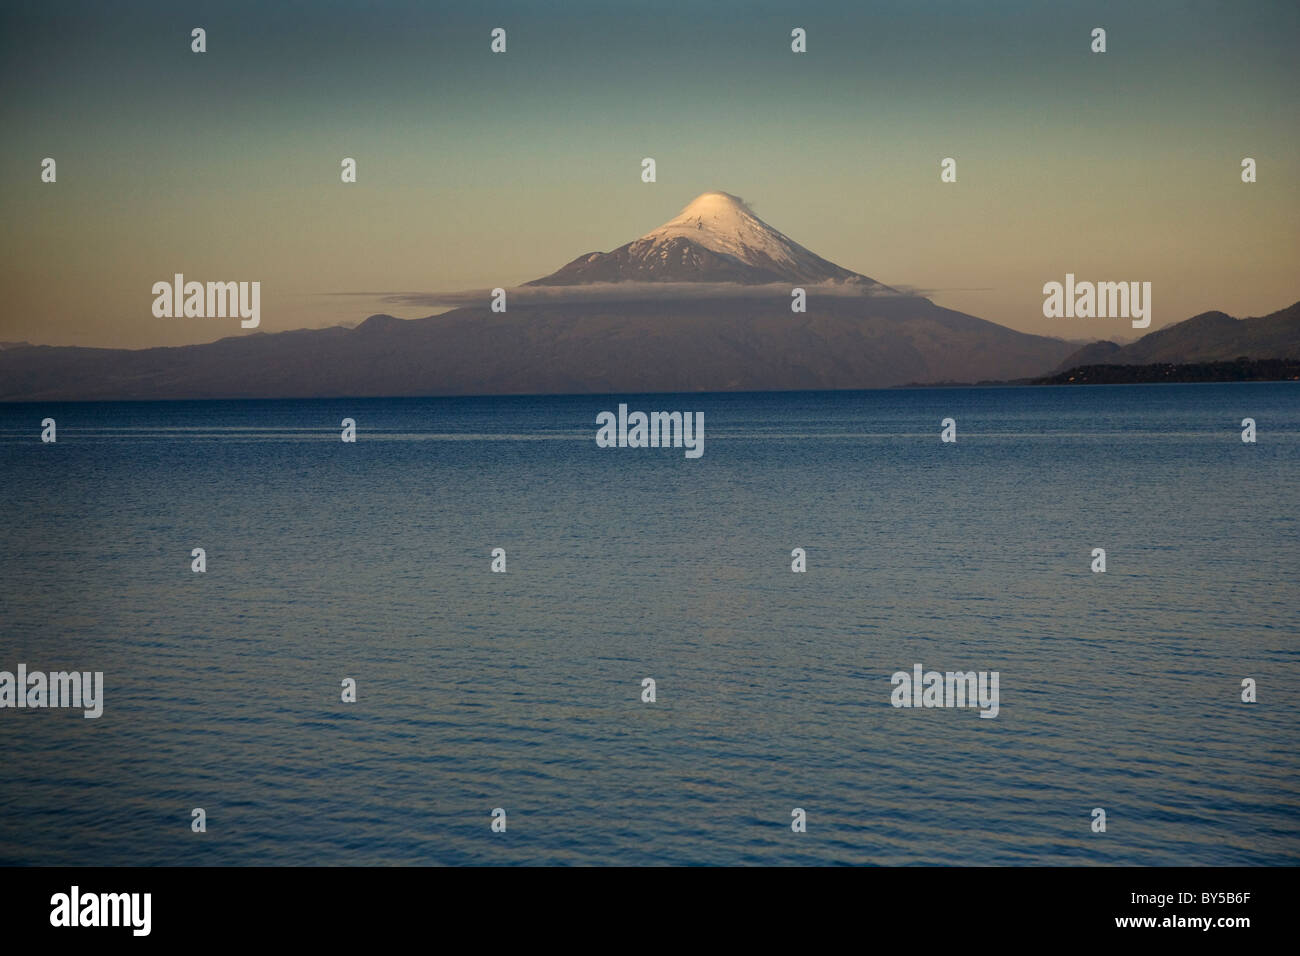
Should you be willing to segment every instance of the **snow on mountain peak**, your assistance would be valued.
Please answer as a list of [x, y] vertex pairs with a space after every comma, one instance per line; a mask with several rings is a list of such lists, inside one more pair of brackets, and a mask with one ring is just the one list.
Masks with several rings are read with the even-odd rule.
[[755, 216], [741, 198], [722, 191], [709, 191], [695, 198], [676, 217], [641, 237], [638, 242], [660, 242], [676, 237], [686, 238], [713, 251], [732, 256], [744, 262], [753, 263], [761, 257], [777, 263], [797, 266], [802, 248]]
[[735, 229], [750, 220], [765, 228], [771, 229], [754, 216], [743, 199], [723, 191], [709, 191], [698, 196], [687, 205], [670, 223], [675, 223], [688, 220], [700, 221], [707, 220], [713, 223], [720, 229]]
[[811, 252], [759, 219], [741, 198], [722, 191], [708, 191], [696, 197], [677, 216], [652, 231], [608, 253], [591, 253], [581, 256], [550, 275], [532, 281], [529, 285], [565, 285], [622, 281], [763, 283], [788, 282], [792, 284], [835, 283], [870, 288], [882, 287], [872, 279], [843, 268]]

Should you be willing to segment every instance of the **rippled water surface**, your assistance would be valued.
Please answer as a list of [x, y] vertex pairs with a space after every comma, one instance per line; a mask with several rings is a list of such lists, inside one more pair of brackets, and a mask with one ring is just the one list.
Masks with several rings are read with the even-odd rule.
[[[98, 721], [60, 710], [0, 710], [0, 863], [96, 864], [673, 863], [1239, 864], [1300, 862], [1297, 707], [1300, 582], [1300, 385], [1249, 384], [694, 396], [0, 405], [0, 670], [103, 670], [106, 708]], [[622, 401], [633, 409], [705, 412], [705, 453], [596, 447], [595, 414]], [[890, 675], [920, 662], [929, 670], [998, 670], [1001, 711], [892, 708]], [[958, 443], [940, 443], [940, 419], [957, 419]], [[507, 549], [507, 574], [489, 573], [492, 548]], [[790, 832], [791, 808], [807, 809], [808, 833]], [[1090, 573], [1092, 548], [1107, 549], [1108, 573]], [[341, 418], [357, 419], [358, 442], [339, 441]], [[790, 573], [793, 547], [807, 549], [808, 573]], [[208, 833], [190, 832], [191, 808], [207, 810]], [[1239, 701], [1244, 677], [1258, 681], [1259, 703]], [[191, 548], [207, 549], [207, 573], [190, 572]], [[658, 702], [640, 703], [642, 677], [657, 680]], [[508, 810], [506, 834], [488, 829], [494, 806]], [[340, 702], [342, 678], [358, 681], [358, 703]], [[39, 442], [44, 417], [57, 419], [57, 444]], [[1092, 808], [1107, 809], [1107, 833], [1090, 833]], [[1246, 416], [1259, 422], [1258, 444], [1239, 440]]]

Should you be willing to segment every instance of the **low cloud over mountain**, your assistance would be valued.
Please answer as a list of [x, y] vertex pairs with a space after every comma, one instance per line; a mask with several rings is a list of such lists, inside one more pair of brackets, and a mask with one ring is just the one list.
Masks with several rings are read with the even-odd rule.
[[[1179, 354], [1248, 354], [1295, 326], [1262, 319], [1243, 324], [1214, 312], [1150, 335], [1131, 346], [1087, 346], [1019, 332], [930, 302], [819, 257], [758, 219], [741, 200], [724, 192], [702, 194], [666, 224], [610, 252], [585, 253], [549, 275], [506, 292], [506, 312], [492, 310], [489, 290], [445, 296], [399, 292], [394, 300], [453, 310], [414, 321], [376, 314], [355, 327], [238, 335], [205, 345], [134, 350], [16, 346], [0, 349], [0, 400], [204, 398], [583, 393], [870, 388], [918, 382], [1004, 380], [1040, 376], [1090, 350], [1132, 350], [1135, 356], [1155, 343], [1198, 340], [1202, 345]], [[806, 292], [806, 311], [791, 311], [793, 289]]]

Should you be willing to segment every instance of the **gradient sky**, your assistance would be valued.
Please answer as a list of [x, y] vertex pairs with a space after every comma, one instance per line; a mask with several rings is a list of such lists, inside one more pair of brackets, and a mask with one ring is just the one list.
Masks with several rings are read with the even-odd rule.
[[[262, 281], [262, 332], [355, 322], [378, 310], [414, 318], [431, 310], [385, 305], [380, 294], [511, 286], [548, 273], [583, 252], [610, 250], [671, 218], [699, 192], [719, 188], [746, 198], [761, 218], [824, 257], [886, 283], [923, 289], [938, 303], [1019, 329], [1075, 339], [1137, 335], [1124, 320], [1043, 319], [1043, 283], [1064, 278], [1152, 281], [1155, 328], [1213, 308], [1244, 316], [1269, 313], [1300, 299], [1300, 5], [1263, 3], [684, 2], [459, 3], [413, 2], [5, 2], [0, 14], [3, 236], [0, 240], [0, 341], [135, 347], [205, 341], [242, 333], [236, 320], [154, 318], [150, 286], [181, 271], [190, 279]], [[939, 183], [939, 159], [957, 158], [958, 183]], [[338, 181], [343, 156], [359, 160], [358, 184]], [[789, 52], [792, 27], [808, 29], [808, 54]], [[190, 53], [191, 27], [208, 29], [208, 53]], [[489, 31], [508, 29], [508, 53], [489, 53]], [[1260, 182], [1241, 184], [1240, 159], [1256, 158]], [[1090, 53], [1090, 30], [1107, 28], [1108, 53]], [[657, 159], [658, 183], [640, 182], [641, 157]], [[43, 157], [58, 160], [58, 183], [39, 182]]]

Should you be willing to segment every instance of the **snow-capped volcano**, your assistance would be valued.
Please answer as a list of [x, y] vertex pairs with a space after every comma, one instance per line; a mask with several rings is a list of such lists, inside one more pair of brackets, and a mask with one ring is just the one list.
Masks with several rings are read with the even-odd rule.
[[737, 196], [715, 190], [698, 196], [670, 221], [609, 253], [590, 253], [579, 257], [559, 270], [527, 285], [577, 285], [601, 282], [647, 281], [676, 282], [726, 282], [753, 284], [780, 282], [815, 284], [830, 282], [884, 288], [876, 281], [821, 258], [759, 219]]

